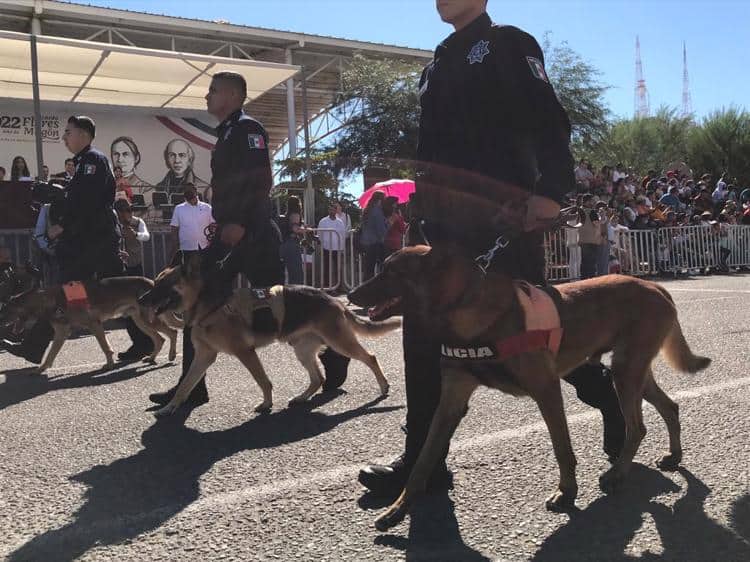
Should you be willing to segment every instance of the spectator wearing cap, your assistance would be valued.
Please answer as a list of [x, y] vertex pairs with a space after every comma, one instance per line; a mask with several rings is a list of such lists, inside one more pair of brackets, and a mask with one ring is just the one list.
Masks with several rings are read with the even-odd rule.
[[675, 211], [679, 211], [681, 209], [682, 205], [678, 196], [679, 189], [676, 185], [672, 185], [669, 189], [668, 193], [659, 199], [659, 203], [668, 207], [669, 207]]
[[[122, 234], [123, 249], [127, 256], [125, 260], [126, 270], [126, 276], [144, 276], [143, 261], [143, 243], [150, 240], [150, 234], [144, 220], [134, 216], [130, 204], [127, 199], [117, 199], [114, 204], [114, 208], [117, 214]], [[138, 328], [132, 319], [127, 318], [125, 322], [127, 331], [132, 341], [130, 348], [118, 354], [118, 358], [122, 361], [138, 361], [153, 351], [153, 342], [147, 335]]]

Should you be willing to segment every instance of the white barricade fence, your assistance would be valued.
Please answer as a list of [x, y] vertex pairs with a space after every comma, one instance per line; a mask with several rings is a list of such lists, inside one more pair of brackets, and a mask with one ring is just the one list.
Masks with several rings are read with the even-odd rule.
[[[577, 244], [578, 236], [576, 229], [562, 228], [544, 234], [544, 243], [546, 267], [546, 279], [551, 282], [572, 280], [580, 277], [580, 249]], [[576, 260], [576, 253], [579, 258]]]
[[728, 259], [728, 265], [731, 267], [739, 267], [750, 266], [750, 226], [742, 225], [731, 225], [727, 227], [728, 231], [728, 244], [730, 252]]
[[657, 249], [656, 239], [652, 230], [617, 230], [615, 234], [615, 242], [613, 250], [620, 263], [620, 273], [637, 276], [649, 275], [657, 272]]
[[[342, 273], [345, 268], [346, 258], [346, 237], [334, 229], [308, 229], [317, 237], [312, 255], [303, 250], [303, 262], [304, 284], [328, 291], [335, 291], [344, 287]], [[324, 250], [324, 245], [333, 249], [329, 251]]]
[[[621, 273], [637, 276], [652, 275], [658, 273], [706, 272], [721, 265], [721, 245], [718, 226], [700, 226], [664, 227], [652, 230], [630, 230], [616, 231], [611, 253], [619, 259]], [[351, 290], [363, 282], [363, 257], [359, 252], [353, 230], [344, 237], [333, 229], [312, 229], [318, 237], [310, 254], [303, 252], [304, 283], [325, 290]], [[547, 277], [551, 283], [579, 278], [580, 252], [574, 230], [566, 228], [544, 234]], [[0, 229], [0, 246], [9, 249], [13, 263], [23, 263], [29, 260], [42, 268], [47, 279], [46, 263], [33, 240], [33, 232], [29, 229]], [[158, 227], [151, 230], [151, 239], [143, 245], [143, 264], [146, 276], [153, 278], [168, 265], [171, 258], [169, 254], [172, 244], [170, 231]], [[727, 234], [724, 244], [730, 252], [727, 261], [729, 268], [750, 267], [750, 225], [721, 225]], [[344, 250], [337, 252], [324, 252], [320, 240], [324, 236], [335, 237], [339, 248]], [[248, 285], [244, 278], [239, 284]]]
[[690, 272], [705, 271], [709, 268], [718, 265], [718, 240], [709, 226], [686, 226], [682, 227], [665, 227], [655, 231], [660, 251], [659, 270], [663, 272], [678, 273], [684, 271]]

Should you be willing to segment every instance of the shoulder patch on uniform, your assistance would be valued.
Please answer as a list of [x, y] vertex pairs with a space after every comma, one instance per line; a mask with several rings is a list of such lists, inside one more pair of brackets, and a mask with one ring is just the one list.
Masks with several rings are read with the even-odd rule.
[[263, 135], [259, 134], [248, 134], [248, 144], [251, 149], [266, 149], [266, 144]]
[[84, 175], [94, 175], [96, 172], [96, 165], [92, 164], [87, 164], [85, 165], [84, 166]]
[[482, 63], [486, 55], [488, 55], [490, 52], [489, 48], [490, 42], [486, 40], [480, 40], [473, 46], [467, 56], [468, 64]]
[[543, 81], [549, 83], [549, 80], [546, 71], [542, 62], [538, 58], [527, 56], [526, 59], [530, 67], [532, 74], [534, 77]]

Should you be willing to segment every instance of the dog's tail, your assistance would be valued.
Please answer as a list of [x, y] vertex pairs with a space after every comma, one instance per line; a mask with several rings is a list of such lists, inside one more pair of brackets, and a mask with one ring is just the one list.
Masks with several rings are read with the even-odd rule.
[[360, 317], [348, 310], [344, 310], [347, 320], [354, 331], [360, 335], [371, 336], [378, 336], [394, 330], [401, 326], [401, 319], [397, 318], [390, 319], [382, 322], [373, 322]]
[[711, 362], [711, 358], [694, 355], [684, 337], [679, 321], [675, 318], [672, 328], [666, 338], [662, 347], [662, 351], [670, 363], [677, 369], [683, 372], [695, 373], [708, 367]]

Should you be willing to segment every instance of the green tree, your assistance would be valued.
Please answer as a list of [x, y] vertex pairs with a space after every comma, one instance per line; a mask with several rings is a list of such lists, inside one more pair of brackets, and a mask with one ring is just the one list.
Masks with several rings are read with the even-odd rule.
[[750, 184], [750, 113], [742, 109], [731, 107], [712, 112], [702, 122], [700, 126], [695, 128], [689, 136], [688, 145], [689, 162], [695, 171], [711, 173], [715, 179], [725, 172], [734, 181], [738, 181], [743, 185]]
[[601, 72], [590, 63], [586, 61], [564, 41], [553, 45], [551, 32], [546, 32], [542, 47], [544, 52], [546, 70], [560, 102], [568, 114], [572, 129], [572, 144], [577, 152], [590, 150], [601, 140], [608, 130], [608, 120], [610, 112], [603, 95], [610, 87], [600, 82]]
[[[312, 149], [310, 157], [310, 173], [315, 194], [315, 206], [314, 215], [316, 220], [327, 214], [328, 205], [331, 200], [341, 198], [342, 195], [349, 195], [339, 193], [339, 182], [336, 167], [337, 152], [333, 150], [318, 150]], [[282, 214], [286, 204], [286, 200], [289, 195], [296, 195], [304, 201], [304, 191], [307, 185], [306, 177], [307, 163], [304, 155], [276, 161], [282, 168], [282, 176], [286, 180], [277, 184], [276, 189], [280, 189], [279, 202]]]
[[389, 59], [369, 59], [357, 54], [342, 74], [343, 90], [338, 101], [338, 106], [357, 104], [361, 109], [358, 115], [350, 120], [337, 141], [337, 171], [345, 177], [361, 171], [368, 165], [389, 167], [392, 177], [408, 177], [410, 170], [399, 161], [415, 159], [418, 136], [419, 116], [419, 104], [418, 83], [422, 68], [418, 64]]
[[688, 138], [694, 124], [691, 118], [678, 116], [676, 110], [668, 107], [661, 107], [654, 116], [646, 118], [622, 119], [611, 124], [598, 142], [594, 144], [584, 156], [590, 159], [598, 165], [622, 163], [626, 166], [634, 168], [637, 173], [645, 173], [648, 169], [661, 170], [668, 164], [675, 161], [684, 161], [686, 157]]

